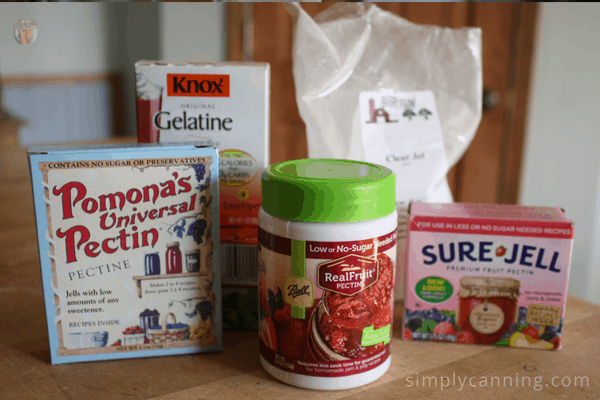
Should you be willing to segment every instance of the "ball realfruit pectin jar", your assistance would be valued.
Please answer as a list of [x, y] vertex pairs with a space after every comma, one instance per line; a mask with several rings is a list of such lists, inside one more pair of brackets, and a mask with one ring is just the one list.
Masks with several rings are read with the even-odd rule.
[[379, 165], [356, 161], [307, 159], [280, 163], [267, 168], [262, 177], [262, 207], [259, 213], [259, 269], [260, 331], [260, 360], [263, 367], [276, 378], [290, 384], [305, 388], [330, 390], [347, 389], [367, 384], [381, 377], [389, 367], [391, 360], [390, 349], [394, 294], [393, 290], [396, 254], [397, 219], [395, 203], [395, 177], [392, 171]]

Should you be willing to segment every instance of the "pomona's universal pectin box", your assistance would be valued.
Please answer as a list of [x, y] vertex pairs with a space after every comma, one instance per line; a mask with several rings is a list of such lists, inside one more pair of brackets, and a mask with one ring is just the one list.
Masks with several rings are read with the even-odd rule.
[[573, 225], [559, 208], [482, 204], [431, 204], [416, 202], [411, 204], [406, 260], [407, 264], [404, 334], [405, 339], [443, 341], [545, 349], [560, 349], [566, 301], [573, 241]]
[[222, 349], [219, 252], [213, 252], [213, 243], [219, 244], [219, 225], [211, 223], [211, 217], [218, 214], [218, 153], [211, 143], [190, 143], [109, 146], [33, 147], [29, 152], [39, 249], [52, 363], [61, 363], [217, 351]]
[[257, 290], [258, 268], [258, 213], [261, 203], [261, 173], [269, 163], [269, 99], [270, 69], [267, 63], [173, 63], [154, 61], [138, 61], [136, 66], [138, 137], [139, 142], [187, 141], [202, 138], [211, 139], [220, 151], [220, 187], [221, 265], [223, 285], [224, 328], [233, 330], [258, 329], [258, 295]]

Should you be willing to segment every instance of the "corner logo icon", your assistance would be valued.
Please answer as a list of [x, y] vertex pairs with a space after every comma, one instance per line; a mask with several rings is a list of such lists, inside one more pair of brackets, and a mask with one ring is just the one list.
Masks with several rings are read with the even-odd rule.
[[394, 123], [399, 122], [396, 120], [391, 120], [389, 114], [383, 107], [375, 109], [375, 103], [374, 99], [369, 99], [369, 113], [370, 119], [366, 123], [377, 123], [379, 117], [384, 118], [384, 123]]
[[32, 20], [24, 19], [20, 19], [18, 22], [13, 24], [13, 32], [15, 40], [20, 44], [25, 45], [32, 44], [36, 40], [38, 32], [37, 27], [37, 22]]

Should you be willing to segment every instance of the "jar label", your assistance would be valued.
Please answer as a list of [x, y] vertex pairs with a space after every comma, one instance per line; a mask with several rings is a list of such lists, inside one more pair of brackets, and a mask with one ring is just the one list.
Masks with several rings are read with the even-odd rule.
[[482, 303], [473, 308], [470, 314], [469, 321], [473, 329], [482, 334], [490, 334], [498, 331], [503, 326], [505, 318], [504, 313], [500, 307], [492, 303]]
[[276, 235], [259, 228], [260, 274], [259, 282], [260, 300], [260, 351], [263, 358], [273, 366], [285, 371], [311, 376], [330, 377], [348, 376], [374, 369], [386, 361], [390, 353], [390, 344], [393, 313], [393, 285], [394, 281], [397, 232], [366, 240], [335, 242], [324, 242], [295, 240]]
[[378, 279], [379, 265], [378, 260], [374, 258], [364, 257], [351, 254], [332, 261], [320, 264], [318, 268], [318, 277], [319, 287], [325, 290], [347, 295], [352, 295], [361, 292], [375, 283]]
[[292, 306], [303, 307], [310, 307], [313, 303], [314, 298], [313, 295], [313, 284], [311, 280], [294, 276], [287, 276], [285, 280], [285, 302]]

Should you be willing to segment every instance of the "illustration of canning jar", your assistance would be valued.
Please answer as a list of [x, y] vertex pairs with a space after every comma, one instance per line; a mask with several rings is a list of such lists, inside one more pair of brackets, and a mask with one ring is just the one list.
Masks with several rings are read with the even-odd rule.
[[152, 253], [145, 253], [144, 260], [145, 275], [160, 275], [160, 258], [158, 252], [154, 252]]
[[182, 273], [182, 255], [181, 251], [179, 247], [180, 246], [179, 242], [173, 242], [167, 243], [166, 260], [166, 270], [167, 274], [177, 274]]
[[199, 272], [200, 268], [200, 251], [198, 250], [192, 250], [190, 251], [186, 251], [185, 253], [185, 257], [186, 269], [188, 273], [195, 272]]
[[517, 320], [520, 281], [510, 278], [472, 277], [462, 277], [460, 281], [459, 299], [457, 310], [457, 324], [459, 329], [470, 332], [474, 335], [476, 342], [482, 344], [493, 344], [501, 339], [504, 333], [509, 331], [511, 325]]

